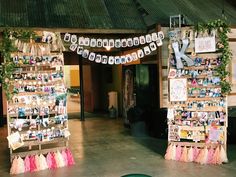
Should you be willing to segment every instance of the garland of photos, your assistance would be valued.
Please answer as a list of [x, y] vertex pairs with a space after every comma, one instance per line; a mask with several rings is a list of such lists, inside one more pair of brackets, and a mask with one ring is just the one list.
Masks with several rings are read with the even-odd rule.
[[210, 33], [214, 29], [217, 33], [219, 37], [219, 42], [218, 40], [217, 47], [219, 48], [219, 52], [221, 52], [220, 61], [221, 59], [221, 64], [216, 70], [217, 74], [220, 78], [221, 79], [220, 83], [222, 92], [223, 94], [227, 94], [231, 92], [231, 85], [228, 79], [229, 74], [230, 74], [228, 70], [227, 72], [227, 66], [230, 62], [232, 57], [232, 54], [229, 45], [227, 33], [230, 32], [230, 28], [226, 22], [222, 20], [218, 19], [219, 20], [212, 21], [208, 23], [204, 24], [198, 23], [195, 28], [197, 32], [206, 32]]
[[[78, 55], [82, 55], [83, 58], [87, 58], [91, 61], [95, 61], [96, 63], [109, 64], [111, 65], [116, 64], [123, 64], [134, 61], [138, 60], [138, 59], [150, 54], [163, 44], [162, 41], [164, 39], [164, 35], [162, 31], [158, 32], [155, 32], [137, 37], [124, 39], [99, 39], [84, 37], [77, 37], [77, 35], [66, 33], [64, 36], [64, 40], [65, 42], [69, 42], [71, 43], [69, 49], [72, 51], [76, 51]], [[146, 45], [144, 44], [148, 44], [142, 48], [137, 49], [137, 51], [126, 55], [120, 56], [109, 56], [105, 55], [97, 54], [86, 49], [86, 47], [90, 47], [92, 48], [96, 47], [113, 48], [121, 48], [137, 46], [142, 45]]]
[[61, 51], [65, 50], [59, 33], [55, 33], [44, 31], [42, 36], [38, 36], [35, 32], [28, 30], [15, 30], [5, 29], [3, 32], [3, 37], [0, 48], [1, 57], [4, 59], [4, 63], [2, 63], [2, 66], [0, 72], [0, 83], [1, 83], [6, 95], [8, 101], [9, 100], [10, 100], [15, 93], [11, 83], [13, 79], [12, 76], [16, 68], [21, 63], [16, 63], [13, 59], [12, 54], [15, 53], [19, 52], [19, 51], [28, 55], [35, 56], [41, 56], [44, 54], [50, 54], [51, 51]]

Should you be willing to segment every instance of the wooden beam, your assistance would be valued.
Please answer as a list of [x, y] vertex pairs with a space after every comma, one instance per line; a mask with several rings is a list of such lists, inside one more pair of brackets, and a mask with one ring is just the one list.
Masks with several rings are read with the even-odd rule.
[[[157, 48], [157, 60], [158, 68], [157, 72], [159, 73], [157, 73], [159, 77], [158, 79], [159, 83], [159, 90], [158, 88], [159, 94], [159, 108], [162, 108], [163, 106], [163, 87], [162, 78], [163, 80], [162, 76], [163, 78], [162, 73], [162, 48], [161, 46]], [[158, 31], [156, 32], [161, 31], [161, 27], [160, 25], [156, 25], [156, 31]]]
[[[67, 33], [65, 32], [72, 33], [83, 33], [100, 34], [125, 34], [142, 33], [146, 33], [146, 30], [144, 29], [91, 29], [73, 28], [44, 28], [26, 27], [8, 27], [11, 29], [22, 29], [26, 30], [41, 31], [49, 31], [56, 32]], [[0, 32], [2, 32], [5, 28], [6, 27], [0, 27]]]

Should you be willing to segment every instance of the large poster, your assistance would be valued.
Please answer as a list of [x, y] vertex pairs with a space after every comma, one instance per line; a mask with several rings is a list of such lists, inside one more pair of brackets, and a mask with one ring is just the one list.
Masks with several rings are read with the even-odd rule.
[[170, 79], [170, 101], [186, 101], [187, 99], [187, 80], [186, 78], [182, 78], [180, 79]]

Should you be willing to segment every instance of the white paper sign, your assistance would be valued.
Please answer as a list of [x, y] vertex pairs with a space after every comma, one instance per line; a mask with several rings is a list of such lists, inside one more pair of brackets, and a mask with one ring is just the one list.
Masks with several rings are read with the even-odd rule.
[[195, 53], [213, 52], [217, 51], [216, 50], [216, 45], [215, 36], [211, 37], [205, 37], [195, 38]]
[[180, 79], [170, 79], [170, 101], [186, 101], [187, 99], [187, 80], [186, 78]]

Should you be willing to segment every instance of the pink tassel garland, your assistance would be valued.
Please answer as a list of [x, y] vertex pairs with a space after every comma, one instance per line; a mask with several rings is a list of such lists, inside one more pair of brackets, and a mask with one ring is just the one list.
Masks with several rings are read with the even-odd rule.
[[74, 159], [70, 150], [68, 149], [66, 149], [67, 159], [69, 167], [70, 166], [75, 164]]
[[38, 169], [37, 168], [35, 161], [35, 156], [33, 155], [31, 156], [30, 157], [30, 172], [34, 172]]
[[173, 145], [171, 144], [170, 143], [166, 151], [165, 158], [167, 160], [171, 160], [172, 153]]
[[188, 162], [188, 149], [185, 145], [184, 147], [180, 158], [180, 161], [184, 162]]
[[182, 148], [179, 144], [176, 149], [176, 160], [179, 161], [182, 154]]

